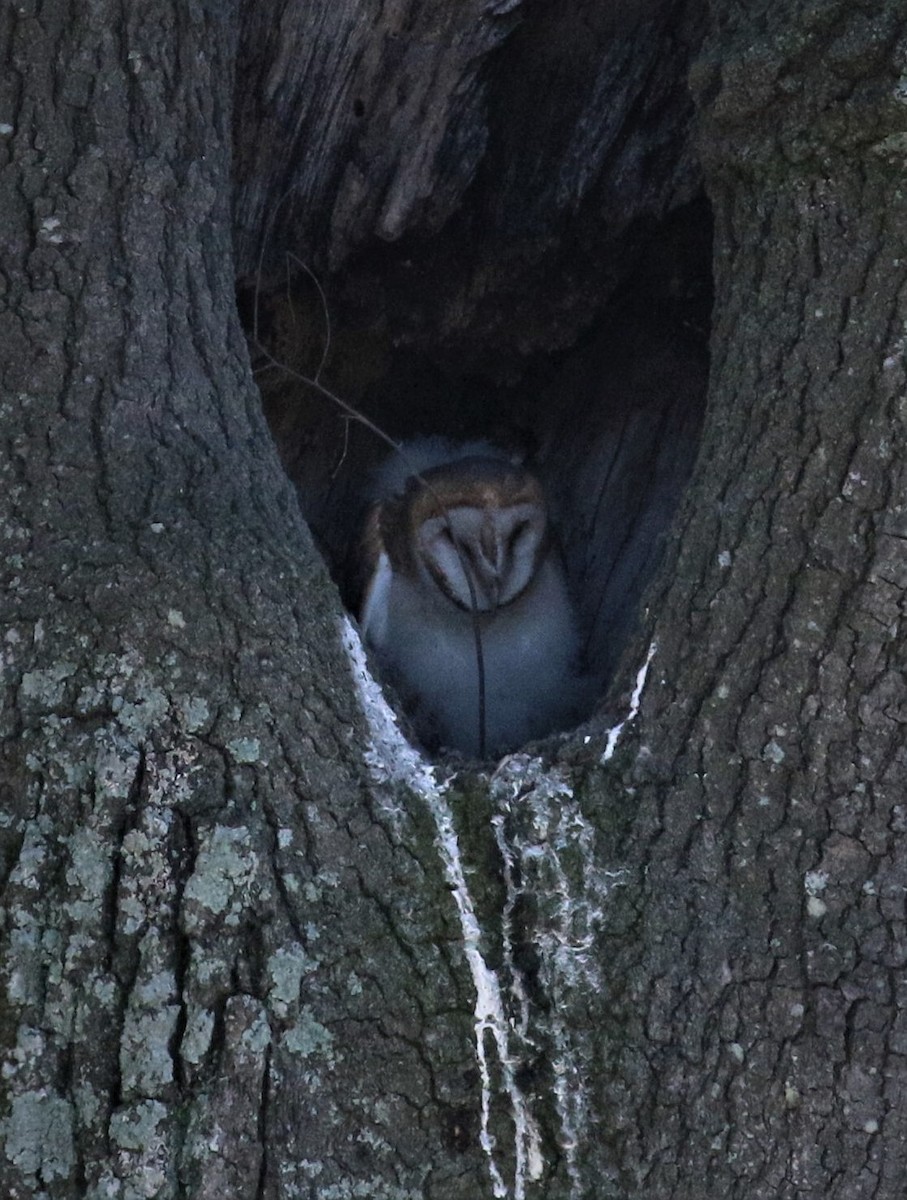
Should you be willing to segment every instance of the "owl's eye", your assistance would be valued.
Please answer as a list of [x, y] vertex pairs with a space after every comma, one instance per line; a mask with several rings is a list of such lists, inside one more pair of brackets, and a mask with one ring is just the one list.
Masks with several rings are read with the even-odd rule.
[[518, 542], [524, 538], [531, 529], [531, 523], [527, 520], [522, 520], [512, 530], [508, 540], [508, 545], [511, 550], [515, 548]]
[[476, 558], [474, 546], [468, 538], [457, 537], [450, 525], [444, 525], [438, 535], [439, 543], [449, 549], [452, 549], [462, 564], [464, 559], [469, 564], [473, 564]]
[[443, 540], [450, 544], [454, 544], [455, 540], [451, 529], [449, 525], [445, 525], [441, 527], [440, 536]]

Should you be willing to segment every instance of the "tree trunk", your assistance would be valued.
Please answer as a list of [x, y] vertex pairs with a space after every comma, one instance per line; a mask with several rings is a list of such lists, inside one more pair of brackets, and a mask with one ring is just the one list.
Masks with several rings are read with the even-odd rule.
[[236, 14], [168, 5], [96, 5], [79, 16], [61, 3], [44, 5], [41, 19], [4, 10], [5, 68], [19, 84], [4, 176], [4, 610], [4, 1153], [0, 1189], [4, 1196], [226, 1196], [372, 1194], [470, 1194], [469, 1178], [485, 1178], [485, 1157], [471, 1126], [476, 1105], [468, 981], [457, 951], [458, 927], [426, 830], [404, 838], [389, 808], [390, 786], [365, 791], [364, 728], [341, 649], [338, 598], [311, 544], [263, 421], [235, 313], [229, 247], [228, 118]]
[[643, 872], [635, 940], [610, 961], [623, 1027], [615, 1074], [600, 1094], [629, 1193], [664, 1196], [829, 1197], [897, 1196], [905, 1178], [904, 964], [907, 863], [903, 834], [905, 682], [903, 596], [907, 573], [907, 485], [904, 332], [907, 315], [907, 211], [902, 186], [905, 107], [896, 64], [904, 64], [904, 20], [893, 8], [873, 22], [841, 6], [779, 13], [763, 25], [729, 5], [729, 21], [707, 44], [693, 78], [704, 110], [699, 142], [716, 213], [716, 292], [710, 401], [699, 464], [684, 506], [677, 557], [653, 609], [656, 656], [642, 703], [635, 760], [626, 770], [639, 813], [625, 844]]
[[[893, 4], [873, 17], [846, 7], [717, 5], [692, 78], [701, 113], [697, 142], [716, 216], [712, 379], [701, 452], [669, 553], [622, 674], [627, 698], [563, 742], [445, 778], [402, 740], [305, 526], [263, 419], [235, 309], [230, 244], [229, 124], [237, 37], [246, 82], [256, 19], [231, 7], [46, 3], [0, 12], [4, 104], [0, 137], [3, 584], [2, 815], [2, 1193], [11, 1197], [456, 1197], [895, 1198], [904, 1178], [904, 780], [905, 392], [904, 23]], [[333, 262], [344, 262], [373, 227], [450, 235], [438, 261], [456, 257], [457, 205], [480, 170], [507, 175], [504, 126], [491, 121], [487, 152], [466, 136], [493, 88], [518, 77], [518, 57], [476, 67], [512, 31], [507, 4], [453, 14], [441, 38], [423, 5], [409, 19], [454, 105], [400, 102], [398, 138], [429, 110], [433, 154], [388, 173], [383, 209], [344, 176], [346, 208], [334, 218]], [[568, 187], [537, 200], [546, 242], [566, 238], [579, 203]], [[680, 202], [692, 156], [686, 143], [637, 212]], [[478, 261], [468, 261], [431, 318], [442, 356], [457, 344], [450, 319]], [[491, 285], [502, 306], [525, 275], [500, 244]], [[617, 132], [594, 145], [600, 172], [641, 158]], [[304, 126], [309, 139], [331, 75], [309, 65]], [[576, 335], [588, 282], [579, 282], [550, 346]], [[629, 6], [670, 42], [678, 6]], [[533, 6], [507, 47], [547, 45]], [[311, 229], [324, 229], [331, 181], [318, 179]], [[465, 18], [501, 24], [463, 43], [449, 32]], [[367, 38], [359, 76], [389, 81]], [[507, 337], [541, 345], [526, 308]], [[590, 177], [583, 228], [608, 206]], [[502, 320], [470, 311], [486, 350]], [[679, 138], [689, 115], [658, 117], [649, 121]], [[644, 39], [652, 79], [668, 57]]]

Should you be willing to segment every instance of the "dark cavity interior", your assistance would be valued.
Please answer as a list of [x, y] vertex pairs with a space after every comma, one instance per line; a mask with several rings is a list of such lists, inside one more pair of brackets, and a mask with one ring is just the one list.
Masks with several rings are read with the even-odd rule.
[[[631, 258], [623, 280], [566, 347], [519, 356], [509, 344], [498, 361], [487, 338], [478, 354], [455, 353], [442, 338], [435, 344], [412, 333], [413, 313], [429, 302], [432, 282], [398, 253], [381, 252], [325, 286], [332, 331], [325, 363], [325, 319], [320, 298], [306, 272], [291, 267], [266, 290], [251, 283], [242, 298], [248, 315], [257, 299], [259, 346], [252, 351], [267, 415], [286, 470], [298, 490], [301, 507], [347, 605], [356, 613], [358, 603], [355, 552], [364, 511], [363, 488], [373, 467], [392, 451], [379, 437], [296, 376], [275, 367], [270, 356], [301, 375], [318, 378], [395, 440], [435, 434], [455, 439], [485, 438], [522, 454], [539, 473], [546, 488], [584, 634], [586, 667], [603, 695], [637, 622], [642, 596], [665, 549], [673, 517], [696, 455], [707, 381], [711, 226], [708, 205], [699, 199], [650, 229], [633, 231]], [[570, 283], [553, 277], [546, 282], [545, 307], [557, 302], [550, 291]], [[413, 275], [410, 293], [402, 289], [407, 270]]]

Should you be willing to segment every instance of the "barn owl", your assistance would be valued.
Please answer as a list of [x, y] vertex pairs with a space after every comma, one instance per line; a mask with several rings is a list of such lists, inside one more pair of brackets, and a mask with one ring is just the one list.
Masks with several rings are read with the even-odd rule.
[[482, 755], [475, 625], [480, 631], [485, 678], [484, 750], [495, 757], [568, 722], [574, 709], [578, 633], [559, 554], [549, 523], [542, 488], [536, 476], [484, 441], [458, 445], [432, 437], [407, 444], [379, 470], [363, 537], [364, 562], [369, 576], [359, 617], [365, 639], [414, 720], [415, 730], [428, 747], [452, 747], [475, 757]]

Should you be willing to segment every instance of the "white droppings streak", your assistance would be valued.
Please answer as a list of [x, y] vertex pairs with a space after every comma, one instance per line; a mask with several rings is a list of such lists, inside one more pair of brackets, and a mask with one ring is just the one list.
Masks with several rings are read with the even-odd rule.
[[496, 842], [502, 861], [505, 890], [505, 900], [502, 916], [502, 957], [511, 979], [511, 991], [519, 1009], [520, 1016], [517, 1031], [522, 1038], [526, 1036], [529, 1023], [529, 998], [524, 985], [522, 975], [516, 966], [513, 954], [513, 913], [521, 891], [516, 884], [516, 864], [513, 851], [507, 840], [504, 827], [505, 820], [503, 812], [498, 812], [492, 818], [491, 822]]
[[[360, 703], [369, 725], [371, 741], [365, 758], [376, 782], [403, 785], [427, 803], [436, 827], [436, 842], [445, 876], [453, 894], [460, 922], [464, 954], [472, 976], [476, 994], [474, 1021], [476, 1055], [481, 1083], [481, 1145], [487, 1156], [494, 1197], [503, 1200], [512, 1194], [497, 1163], [495, 1139], [490, 1130], [492, 1086], [486, 1039], [489, 1034], [500, 1069], [503, 1086], [510, 1102], [514, 1127], [515, 1167], [512, 1191], [513, 1200], [524, 1200], [527, 1181], [540, 1178], [544, 1167], [539, 1130], [514, 1076], [517, 1061], [510, 1048], [510, 1026], [506, 1016], [499, 977], [486, 963], [481, 951], [481, 930], [466, 880], [453, 818], [445, 793], [445, 787], [437, 781], [432, 767], [402, 735], [394, 714], [369, 671], [360, 638], [349, 618], [343, 617], [340, 636], [347, 653]], [[398, 821], [402, 814], [391, 805], [389, 813]]]
[[628, 724], [634, 720], [639, 710], [641, 699], [649, 667], [657, 650], [657, 644], [654, 640], [649, 647], [646, 659], [637, 674], [635, 686], [631, 698], [630, 709], [626, 718], [613, 727], [609, 732], [606, 746], [601, 759], [601, 763], [605, 764], [612, 758], [624, 729]]
[[476, 1049], [482, 1084], [482, 1120], [481, 1143], [488, 1156], [495, 1197], [506, 1197], [508, 1192], [494, 1158], [495, 1142], [489, 1130], [491, 1091], [490, 1075], [485, 1046], [485, 1033], [491, 1034], [501, 1068], [503, 1081], [511, 1102], [515, 1129], [516, 1166], [513, 1192], [515, 1200], [524, 1200], [526, 1175], [533, 1180], [541, 1175], [542, 1165], [539, 1132], [514, 1078], [514, 1064], [509, 1045], [509, 1027], [505, 1014], [499, 979], [485, 962], [480, 949], [481, 933], [466, 882], [451, 813], [440, 791], [430, 802], [438, 832], [438, 846], [459, 913], [465, 952], [476, 990], [475, 1025]]
[[[570, 998], [583, 994], [601, 994], [604, 987], [596, 945], [607, 915], [613, 890], [628, 883], [626, 871], [601, 868], [596, 829], [586, 818], [574, 796], [568, 775], [525, 755], [513, 755], [500, 764], [492, 780], [492, 794], [500, 813], [494, 819], [505, 867], [505, 878], [520, 879], [519, 889], [546, 898], [546, 916], [533, 935], [540, 959], [540, 980], [551, 1005], [544, 1022], [553, 1050], [551, 1061], [555, 1105], [560, 1124], [559, 1146], [563, 1154], [571, 1200], [590, 1195], [590, 1180], [584, 1177], [580, 1152], [594, 1134], [589, 1099], [589, 1032], [577, 1029]], [[505, 836], [507, 819], [519, 808], [521, 814], [515, 839]], [[579, 868], [579, 877], [569, 875], [564, 864], [569, 861]], [[518, 896], [511, 898], [508, 884], [508, 908], [512, 908]], [[505, 963], [508, 929], [504, 926]]]
[[[348, 617], [344, 617], [341, 626], [341, 638], [348, 657], [361, 708], [367, 719], [370, 733], [370, 742], [365, 755], [365, 760], [377, 784], [402, 784], [421, 796], [440, 789], [433, 770], [416, 749], [408, 743], [399, 730], [396, 716], [386, 701], [379, 685], [369, 671], [364, 649], [358, 633]], [[382, 798], [385, 812], [393, 818], [399, 829], [404, 814], [385, 794]]]

